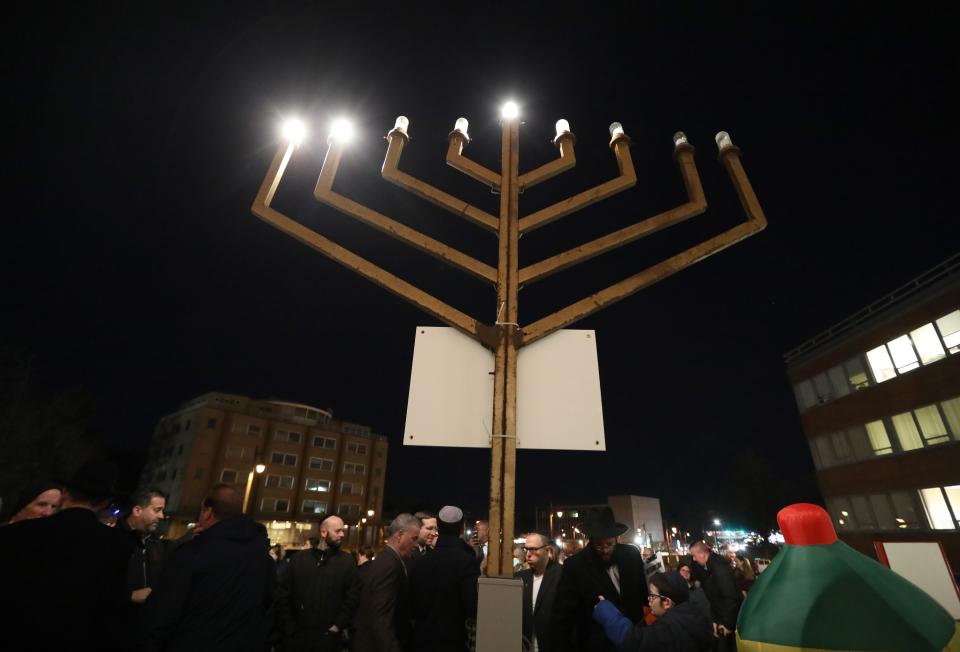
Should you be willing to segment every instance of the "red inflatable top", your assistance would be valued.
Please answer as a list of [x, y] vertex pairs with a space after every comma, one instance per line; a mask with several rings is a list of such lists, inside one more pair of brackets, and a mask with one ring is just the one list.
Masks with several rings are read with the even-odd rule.
[[838, 539], [830, 516], [823, 508], [815, 504], [803, 503], [798, 503], [787, 506], [778, 512], [777, 519], [786, 543], [790, 545], [816, 545], [833, 543]]

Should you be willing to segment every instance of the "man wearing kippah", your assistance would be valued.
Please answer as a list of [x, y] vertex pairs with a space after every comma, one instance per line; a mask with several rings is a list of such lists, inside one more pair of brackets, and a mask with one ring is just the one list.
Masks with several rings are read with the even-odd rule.
[[712, 625], [700, 609], [689, 601], [689, 590], [686, 582], [677, 572], [655, 573], [650, 579], [648, 601], [652, 612], [658, 618], [649, 626], [636, 626], [628, 619], [609, 601], [600, 596], [593, 613], [594, 620], [602, 626], [607, 637], [622, 652], [708, 652], [713, 646]]

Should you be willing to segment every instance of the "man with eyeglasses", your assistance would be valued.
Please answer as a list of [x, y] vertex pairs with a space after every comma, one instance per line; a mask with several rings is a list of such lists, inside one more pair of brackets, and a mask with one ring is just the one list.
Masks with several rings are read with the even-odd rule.
[[592, 613], [599, 596], [603, 595], [632, 623], [642, 623], [647, 592], [643, 558], [637, 547], [618, 543], [618, 537], [627, 531], [628, 526], [615, 521], [612, 510], [607, 506], [580, 527], [589, 540], [585, 548], [568, 559], [563, 566], [555, 600], [551, 628], [552, 652], [611, 652], [616, 648], [607, 638], [602, 628], [593, 620]]
[[650, 579], [648, 601], [651, 610], [657, 619], [650, 626], [636, 626], [623, 616], [613, 604], [601, 595], [593, 613], [594, 620], [603, 626], [606, 636], [622, 652], [708, 652], [714, 644], [712, 625], [699, 608], [688, 600], [689, 590], [686, 581], [676, 572], [654, 574]]
[[523, 637], [529, 641], [530, 652], [552, 652], [549, 633], [555, 595], [561, 574], [561, 566], [552, 559], [552, 551], [549, 540], [545, 535], [538, 533], [531, 533], [525, 536], [524, 550], [525, 560], [529, 567], [516, 573], [514, 577], [523, 580]]

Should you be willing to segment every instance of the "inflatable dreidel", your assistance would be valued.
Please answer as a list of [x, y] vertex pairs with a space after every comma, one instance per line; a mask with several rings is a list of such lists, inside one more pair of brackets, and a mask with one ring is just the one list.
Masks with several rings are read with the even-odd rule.
[[943, 607], [925, 592], [884, 566], [854, 550], [838, 539], [829, 515], [818, 505], [801, 503], [788, 506], [777, 514], [786, 544], [767, 569], [759, 575], [739, 613], [737, 652], [823, 652], [827, 651], [878, 652], [960, 652], [960, 626]]

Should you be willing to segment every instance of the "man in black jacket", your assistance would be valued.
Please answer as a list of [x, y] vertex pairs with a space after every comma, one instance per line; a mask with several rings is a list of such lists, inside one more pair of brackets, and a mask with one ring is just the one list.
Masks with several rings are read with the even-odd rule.
[[463, 652], [466, 648], [466, 620], [476, 619], [480, 565], [471, 546], [459, 538], [463, 530], [463, 513], [458, 507], [446, 506], [439, 511], [438, 537], [433, 550], [419, 559], [410, 574], [410, 588], [414, 625], [414, 649], [419, 652]]
[[544, 535], [537, 532], [526, 535], [524, 549], [525, 559], [530, 568], [516, 572], [515, 577], [523, 581], [522, 605], [523, 611], [523, 636], [530, 644], [530, 649], [536, 652], [552, 652], [550, 631], [554, 600], [562, 571], [560, 565], [551, 559], [550, 540]]
[[607, 506], [583, 525], [582, 529], [589, 539], [588, 545], [564, 563], [554, 605], [551, 632], [551, 652], [609, 652], [614, 648], [592, 616], [593, 609], [601, 594], [624, 614], [634, 625], [642, 622], [647, 590], [643, 559], [640, 552], [635, 546], [618, 544], [618, 537], [628, 530], [627, 526], [614, 520], [612, 510]]
[[334, 652], [340, 650], [342, 633], [351, 625], [359, 600], [360, 584], [356, 565], [352, 556], [341, 551], [340, 546], [345, 534], [344, 523], [340, 517], [333, 515], [321, 522], [318, 545], [295, 556], [284, 574], [277, 592], [276, 616], [286, 636], [282, 649], [288, 652]]
[[690, 548], [691, 556], [699, 567], [703, 590], [710, 603], [714, 634], [718, 641], [718, 650], [735, 650], [734, 634], [740, 605], [740, 596], [732, 570], [728, 562], [714, 552], [704, 542], [696, 542]]
[[214, 487], [203, 500], [194, 537], [171, 551], [159, 582], [148, 604], [150, 623], [143, 651], [262, 652], [269, 632], [268, 610], [271, 605], [275, 586], [275, 573], [268, 552], [268, 541], [265, 528], [242, 513], [242, 497], [231, 485], [221, 484]]

